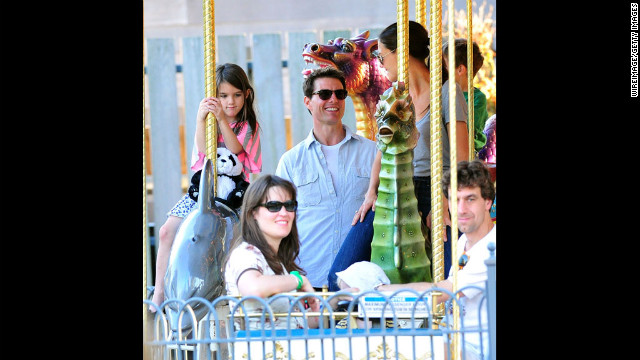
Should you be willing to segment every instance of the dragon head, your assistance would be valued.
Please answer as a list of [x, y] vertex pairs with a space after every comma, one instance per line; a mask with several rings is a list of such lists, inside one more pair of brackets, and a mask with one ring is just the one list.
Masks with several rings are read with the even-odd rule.
[[404, 91], [405, 87], [403, 82], [394, 82], [393, 85], [382, 94], [376, 108], [375, 116], [377, 123], [378, 131], [376, 135], [377, 145], [378, 149], [384, 153], [397, 154], [405, 152], [412, 149], [416, 146], [419, 136], [415, 123], [415, 115], [414, 106], [408, 91]]
[[[318, 67], [324, 67], [331, 66], [339, 69], [345, 74], [347, 90], [350, 95], [358, 94], [364, 92], [370, 85], [370, 79], [372, 74], [371, 67], [375, 66], [378, 71], [383, 70], [372, 52], [378, 48], [378, 39], [368, 40], [369, 34], [368, 30], [351, 39], [339, 37], [333, 40], [329, 40], [326, 45], [315, 43], [309, 43], [305, 44], [302, 55], [305, 62], [309, 65], [314, 65]], [[306, 77], [311, 73], [312, 69], [308, 68], [301, 73]]]

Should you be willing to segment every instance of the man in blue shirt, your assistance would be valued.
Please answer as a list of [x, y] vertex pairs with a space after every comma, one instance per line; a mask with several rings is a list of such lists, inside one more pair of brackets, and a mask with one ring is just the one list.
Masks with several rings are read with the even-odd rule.
[[353, 216], [362, 203], [369, 184], [371, 168], [377, 151], [375, 142], [354, 133], [341, 122], [345, 109], [345, 99], [347, 95], [344, 74], [338, 69], [327, 67], [313, 71], [303, 82], [304, 102], [313, 118], [313, 128], [305, 139], [283, 154], [277, 166], [275, 174], [294, 183], [298, 193], [297, 225], [301, 244], [298, 263], [307, 273], [307, 277], [314, 288], [320, 289], [323, 285], [327, 285], [327, 277], [332, 263], [350, 229]]

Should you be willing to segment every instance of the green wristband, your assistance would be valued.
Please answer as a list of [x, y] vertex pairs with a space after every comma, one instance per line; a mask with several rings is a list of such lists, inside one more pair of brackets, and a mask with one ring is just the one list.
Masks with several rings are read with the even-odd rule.
[[298, 285], [296, 289], [297, 290], [301, 289], [301, 288], [303, 284], [303, 280], [301, 276], [298, 271], [292, 271], [290, 274], [295, 276], [296, 277], [298, 281]]

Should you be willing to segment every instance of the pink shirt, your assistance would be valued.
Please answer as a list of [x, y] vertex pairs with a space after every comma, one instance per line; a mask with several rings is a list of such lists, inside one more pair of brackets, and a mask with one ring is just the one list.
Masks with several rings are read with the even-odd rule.
[[[243, 173], [245, 181], [249, 181], [249, 173], [257, 173], [261, 172], [262, 166], [261, 148], [259, 132], [259, 126], [256, 122], [256, 131], [252, 132], [247, 122], [245, 124], [237, 136], [238, 141], [242, 144], [243, 150], [237, 154], [239, 160], [243, 165]], [[204, 164], [205, 154], [197, 150], [195, 145], [192, 153], [191, 170], [196, 171], [201, 170]], [[225, 147], [223, 136], [219, 132], [217, 147]], [[230, 128], [234, 129], [237, 123], [235, 122], [230, 124]]]

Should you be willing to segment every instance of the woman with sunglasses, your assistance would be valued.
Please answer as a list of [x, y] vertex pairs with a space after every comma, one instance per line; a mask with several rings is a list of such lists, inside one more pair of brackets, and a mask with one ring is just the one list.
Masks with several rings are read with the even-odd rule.
[[[266, 174], [251, 183], [244, 196], [241, 212], [241, 236], [232, 243], [225, 267], [225, 287], [228, 295], [254, 296], [265, 298], [281, 293], [297, 291], [306, 292], [314, 292], [304, 270], [295, 263], [300, 247], [296, 221], [296, 189], [292, 183], [277, 176]], [[276, 318], [271, 323], [268, 310], [263, 328], [260, 318], [250, 318], [246, 330], [261, 329], [287, 329], [287, 317]], [[289, 309], [289, 300], [283, 297], [269, 303], [273, 313], [287, 313]], [[255, 300], [245, 300], [244, 307], [247, 312], [263, 312], [262, 304]], [[291, 316], [291, 329], [303, 328], [304, 324], [303, 318]], [[314, 298], [307, 298], [309, 311], [319, 311], [319, 302]], [[318, 318], [308, 317], [308, 327], [314, 328], [318, 327]]]
[[[430, 176], [431, 157], [430, 152], [430, 130], [431, 112], [430, 107], [431, 99], [430, 95], [429, 36], [427, 30], [420, 24], [414, 21], [409, 21], [409, 57], [408, 62], [409, 92], [415, 108], [416, 126], [420, 134], [418, 143], [414, 149], [413, 170], [414, 189], [423, 222], [430, 228], [431, 191]], [[363, 202], [353, 217], [352, 228], [345, 239], [331, 267], [328, 279], [330, 291], [337, 291], [336, 277], [335, 273], [343, 270], [357, 261], [370, 261], [374, 214], [381, 166], [382, 153], [378, 151], [372, 167], [369, 186]], [[379, 34], [378, 49], [375, 55], [387, 72], [387, 76], [391, 82], [398, 81], [397, 52], [397, 23], [392, 23]], [[449, 92], [448, 73], [443, 63], [442, 69], [441, 100], [441, 135], [443, 172], [450, 168], [450, 147], [448, 134], [450, 125]], [[458, 160], [468, 160], [467, 106], [460, 85], [455, 84], [457, 89], [455, 103], [457, 140], [455, 145]], [[445, 236], [445, 269], [449, 268], [451, 263], [450, 246]], [[449, 214], [445, 211], [445, 224], [450, 225]], [[444, 209], [448, 208], [445, 202]]]

